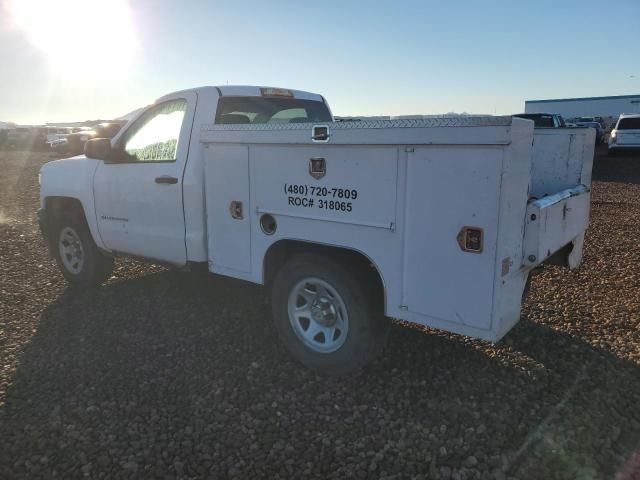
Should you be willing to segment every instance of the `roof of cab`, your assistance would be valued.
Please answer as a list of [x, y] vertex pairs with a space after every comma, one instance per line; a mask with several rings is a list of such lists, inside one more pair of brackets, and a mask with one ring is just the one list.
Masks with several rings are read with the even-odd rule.
[[[172, 92], [170, 95], [184, 91], [191, 91], [196, 93], [201, 92], [209, 92], [213, 90], [217, 91], [218, 95], [223, 96], [262, 96], [261, 88], [281, 88], [279, 87], [251, 86], [235, 85], [226, 85], [224, 86], [206, 86], [182, 90], [178, 92]], [[290, 91], [296, 99], [312, 100], [317, 101], [324, 102], [324, 98], [318, 94], [292, 89], [285, 89]], [[165, 97], [164, 96], [159, 99], [159, 100]]]

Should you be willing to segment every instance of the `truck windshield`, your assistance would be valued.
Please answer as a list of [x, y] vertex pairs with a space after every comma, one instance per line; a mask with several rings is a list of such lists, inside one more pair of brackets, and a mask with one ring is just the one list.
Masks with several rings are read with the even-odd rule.
[[331, 122], [332, 118], [327, 106], [324, 102], [289, 98], [239, 97], [222, 97], [219, 101], [215, 120], [215, 124], [254, 124], [277, 123], [302, 123]]
[[640, 117], [634, 117], [630, 118], [626, 118], [620, 119], [618, 124], [616, 128], [618, 130], [640, 130]]

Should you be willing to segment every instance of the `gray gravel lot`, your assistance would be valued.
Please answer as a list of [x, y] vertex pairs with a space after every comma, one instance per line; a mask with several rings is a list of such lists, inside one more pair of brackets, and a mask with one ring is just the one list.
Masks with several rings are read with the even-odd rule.
[[359, 375], [336, 380], [320, 377], [293, 362], [276, 340], [261, 287], [219, 277], [201, 277], [121, 260], [108, 284], [94, 291], [69, 292], [40, 238], [35, 221], [38, 198], [37, 171], [48, 156], [23, 152], [0, 153], [0, 478], [257, 478], [628, 479], [640, 479], [640, 221], [640, 157], [596, 158], [592, 222], [586, 241], [585, 264], [574, 272], [550, 267], [534, 278], [520, 324], [497, 345], [395, 322], [383, 357]]

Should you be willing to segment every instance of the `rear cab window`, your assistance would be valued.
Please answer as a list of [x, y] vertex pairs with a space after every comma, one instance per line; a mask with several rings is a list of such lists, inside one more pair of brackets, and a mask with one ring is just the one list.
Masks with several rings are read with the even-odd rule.
[[328, 122], [332, 121], [331, 113], [324, 102], [319, 101], [290, 98], [262, 97], [255, 96], [241, 97], [230, 97], [219, 98], [215, 120], [215, 124], [256, 124], [279, 123], [307, 123]]

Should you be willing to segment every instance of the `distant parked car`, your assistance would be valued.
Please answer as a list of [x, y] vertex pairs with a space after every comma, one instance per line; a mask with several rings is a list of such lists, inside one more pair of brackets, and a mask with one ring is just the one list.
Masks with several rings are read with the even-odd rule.
[[69, 135], [78, 130], [78, 128], [64, 127], [47, 127], [46, 140], [46, 144], [50, 145], [54, 142], [67, 137]]
[[582, 117], [578, 117], [573, 121], [577, 124], [582, 123], [597, 122], [604, 131], [605, 127], [605, 123], [603, 117], [599, 116], [580, 116]]
[[540, 128], [562, 128], [566, 127], [565, 121], [562, 116], [558, 114], [538, 113], [523, 113], [514, 115], [512, 116], [525, 119], [533, 120], [535, 127]]
[[636, 149], [640, 149], [640, 114], [622, 114], [619, 118], [614, 128], [611, 132], [608, 143], [608, 151], [610, 155], [614, 155], [624, 150]]
[[93, 127], [78, 131], [65, 136], [65, 138], [58, 141], [51, 145], [54, 150], [62, 155], [73, 156], [82, 154], [84, 151], [84, 145], [88, 140], [96, 138], [113, 138], [127, 121], [122, 120], [113, 120], [115, 121], [106, 122], [95, 125]]
[[602, 143], [604, 136], [604, 130], [602, 126], [599, 122], [595, 121], [585, 121], [581, 122], [577, 122], [575, 127], [592, 128], [596, 129], [596, 144]]

